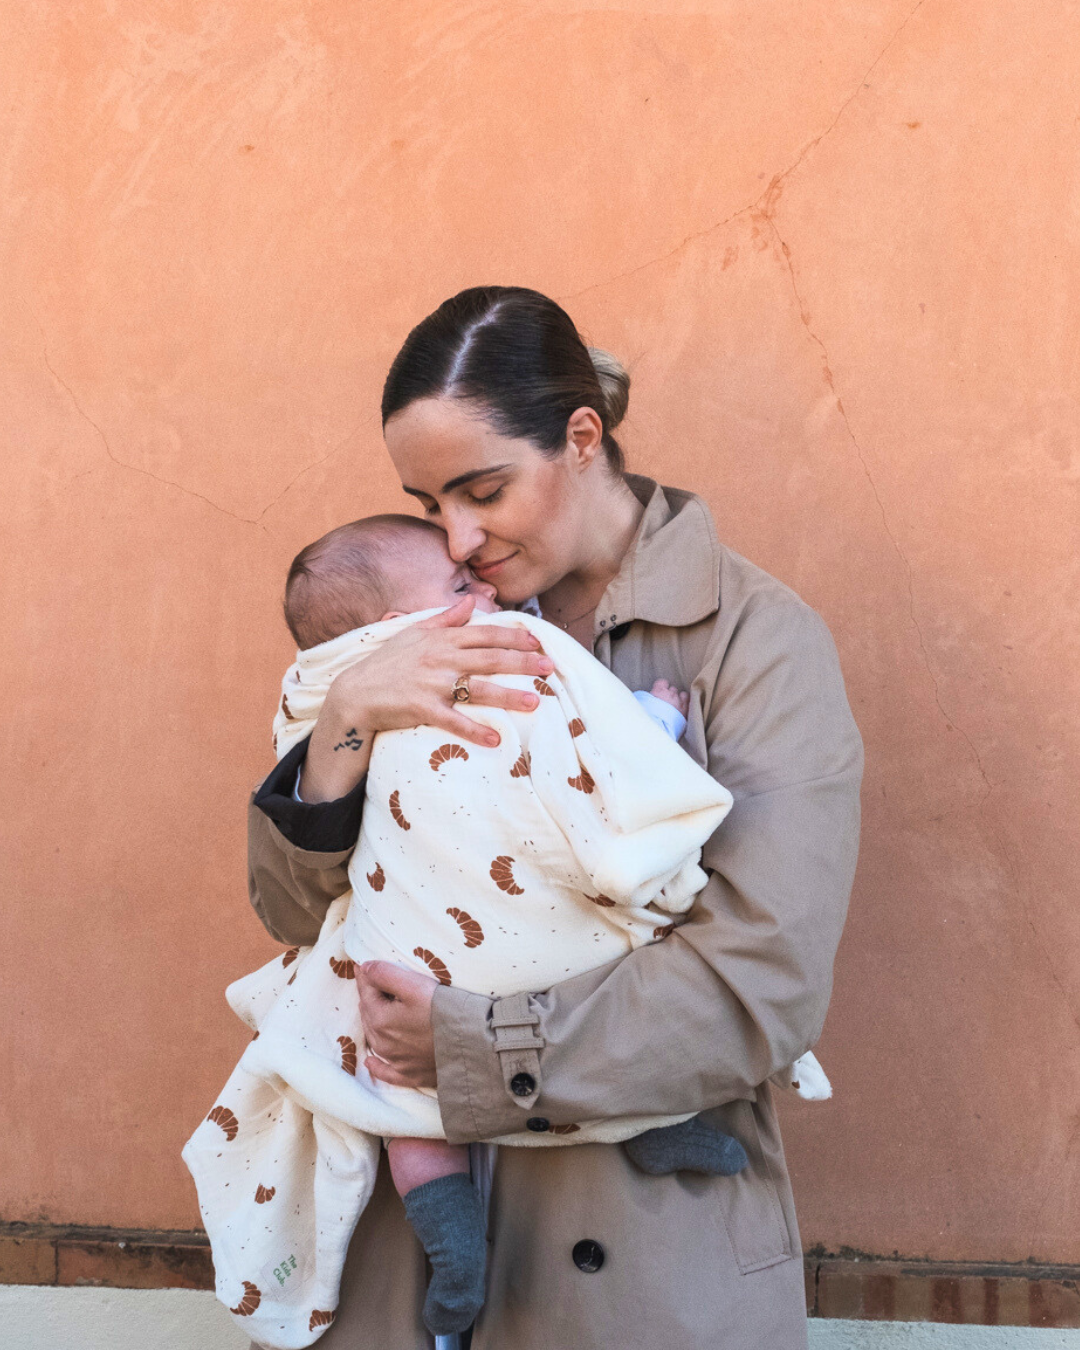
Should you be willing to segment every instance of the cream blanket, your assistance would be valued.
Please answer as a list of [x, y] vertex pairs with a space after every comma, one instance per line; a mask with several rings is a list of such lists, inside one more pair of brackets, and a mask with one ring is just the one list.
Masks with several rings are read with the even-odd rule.
[[[355, 963], [379, 957], [431, 974], [444, 983], [495, 996], [542, 989], [666, 937], [707, 879], [698, 864], [701, 846], [726, 816], [733, 798], [651, 721], [627, 688], [566, 633], [528, 614], [474, 615], [473, 623], [526, 627], [537, 635], [556, 668], [546, 681], [507, 676], [499, 682], [540, 692], [537, 711], [521, 714], [464, 705], [468, 716], [498, 729], [502, 743], [495, 750], [462, 743], [431, 727], [380, 733], [373, 744], [360, 838], [349, 868], [353, 891], [332, 904], [316, 945], [287, 952], [227, 989], [228, 1002], [256, 1033], [211, 1111], [184, 1148], [213, 1248], [218, 1295], [257, 1342], [284, 1350], [312, 1343], [332, 1321], [347, 1244], [373, 1186], [383, 1137], [444, 1137], [435, 1093], [391, 1087], [370, 1078], [353, 976]], [[274, 733], [278, 757], [310, 732], [334, 678], [403, 628], [440, 611], [428, 611], [365, 627], [301, 653], [286, 675]], [[524, 1130], [495, 1142], [536, 1147], [585, 1142], [617, 1142], [686, 1116], [577, 1121], [577, 1129], [537, 1134]]]

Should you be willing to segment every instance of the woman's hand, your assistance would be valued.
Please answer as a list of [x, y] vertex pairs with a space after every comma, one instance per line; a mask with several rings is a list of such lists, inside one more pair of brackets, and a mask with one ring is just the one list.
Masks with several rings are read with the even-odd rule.
[[353, 789], [367, 770], [372, 737], [376, 732], [425, 725], [437, 726], [459, 740], [490, 746], [499, 744], [498, 733], [459, 712], [450, 695], [456, 678], [470, 675], [471, 704], [531, 712], [540, 701], [535, 693], [507, 688], [475, 677], [496, 674], [548, 675], [554, 664], [539, 651], [540, 643], [527, 629], [466, 625], [476, 600], [470, 595], [444, 613], [402, 631], [367, 658], [340, 674], [332, 685], [314, 729], [302, 773], [299, 792], [306, 803], [338, 799]]
[[365, 1065], [372, 1077], [393, 1085], [411, 1088], [434, 1088], [436, 1084], [436, 1066], [431, 1013], [431, 1005], [438, 982], [432, 978], [386, 961], [370, 961], [356, 968], [362, 1023], [371, 1054], [366, 1057]]

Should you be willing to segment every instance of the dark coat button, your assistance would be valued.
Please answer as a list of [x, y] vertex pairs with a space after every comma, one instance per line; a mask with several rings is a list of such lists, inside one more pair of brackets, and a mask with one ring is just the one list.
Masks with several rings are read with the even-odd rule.
[[578, 1269], [585, 1273], [594, 1273], [600, 1270], [605, 1260], [605, 1253], [601, 1243], [591, 1239], [584, 1239], [575, 1244], [572, 1251], [572, 1258]]
[[610, 636], [612, 640], [618, 640], [625, 636], [631, 626], [630, 622], [619, 624], [611, 629]]
[[526, 1072], [519, 1072], [513, 1076], [510, 1082], [510, 1088], [513, 1094], [520, 1097], [530, 1096], [536, 1089], [536, 1081], [533, 1075]]
[[541, 1117], [533, 1117], [526, 1120], [526, 1125], [529, 1130], [535, 1132], [547, 1132], [550, 1128], [550, 1123], [548, 1119]]

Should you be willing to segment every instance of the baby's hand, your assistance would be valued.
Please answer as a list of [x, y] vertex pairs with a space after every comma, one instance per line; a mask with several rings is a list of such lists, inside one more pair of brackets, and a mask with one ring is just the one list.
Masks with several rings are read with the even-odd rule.
[[689, 692], [681, 691], [664, 679], [657, 679], [651, 689], [651, 694], [674, 707], [685, 717], [688, 713], [689, 703]]

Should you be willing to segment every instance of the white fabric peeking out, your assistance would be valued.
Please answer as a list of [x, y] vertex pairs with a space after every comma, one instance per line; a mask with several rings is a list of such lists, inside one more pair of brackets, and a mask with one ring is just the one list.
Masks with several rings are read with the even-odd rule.
[[[374, 1184], [382, 1138], [398, 1136], [444, 1137], [435, 1092], [394, 1088], [370, 1078], [353, 976], [355, 964], [378, 957], [432, 974], [441, 981], [493, 996], [541, 990], [667, 936], [707, 879], [699, 866], [700, 848], [727, 815], [732, 797], [655, 726], [626, 687], [569, 636], [539, 618], [509, 612], [474, 616], [472, 622], [529, 628], [556, 665], [546, 681], [500, 675], [499, 683], [538, 691], [538, 708], [527, 715], [463, 704], [465, 715], [498, 729], [502, 742], [494, 750], [463, 743], [430, 726], [380, 733], [372, 748], [361, 834], [349, 868], [352, 891], [331, 905], [315, 946], [287, 952], [227, 989], [230, 1006], [256, 1032], [210, 1113], [184, 1148], [213, 1250], [218, 1295], [255, 1341], [284, 1350], [311, 1344], [333, 1320], [345, 1250]], [[373, 624], [301, 653], [286, 675], [274, 728], [278, 757], [311, 731], [333, 679], [403, 628], [441, 611], [434, 610]], [[584, 1120], [555, 1133], [520, 1132], [494, 1142], [535, 1147], [624, 1139], [687, 1116]]]

